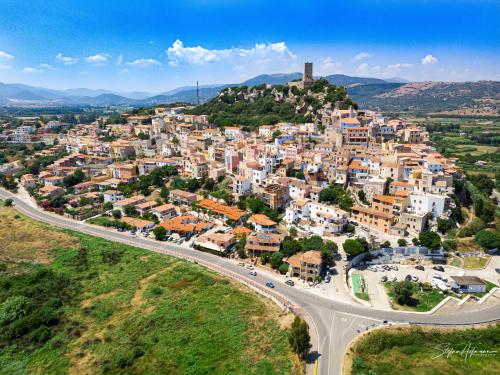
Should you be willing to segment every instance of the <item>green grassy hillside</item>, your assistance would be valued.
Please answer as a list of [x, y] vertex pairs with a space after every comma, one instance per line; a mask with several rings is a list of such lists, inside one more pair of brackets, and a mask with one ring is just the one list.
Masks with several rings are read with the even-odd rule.
[[284, 315], [269, 301], [225, 278], [190, 263], [90, 236], [54, 229], [18, 214], [12, 208], [0, 207], [0, 227], [3, 250], [0, 255], [0, 374], [181, 374], [280, 374], [299, 373], [303, 367], [291, 351], [287, 340], [290, 315]]

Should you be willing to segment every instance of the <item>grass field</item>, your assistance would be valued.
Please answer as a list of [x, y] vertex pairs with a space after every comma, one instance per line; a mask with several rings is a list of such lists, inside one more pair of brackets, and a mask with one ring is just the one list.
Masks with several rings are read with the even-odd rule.
[[[363, 276], [358, 274], [353, 273], [352, 276], [352, 280], [354, 293], [356, 297], [364, 300], [369, 301], [368, 287], [367, 286]], [[361, 286], [362, 281], [364, 284], [364, 293], [363, 291], [361, 287]]]
[[426, 311], [430, 311], [446, 297], [446, 295], [440, 293], [439, 289], [425, 290], [421, 291], [418, 283], [414, 283], [413, 296], [415, 304], [411, 306], [404, 305], [400, 305], [397, 301], [393, 288], [396, 283], [384, 283], [388, 295], [390, 299], [392, 308], [396, 310], [413, 311], [423, 312]]
[[244, 374], [279, 374], [302, 373], [303, 365], [292, 352], [288, 343], [288, 329], [293, 316], [283, 313], [271, 302], [238, 284], [200, 267], [189, 263], [94, 237], [51, 228], [18, 214], [13, 208], [0, 207], [0, 234], [2, 241], [0, 272], [0, 374]]
[[485, 267], [490, 257], [488, 257], [466, 256], [468, 257], [464, 257], [464, 263], [463, 268], [466, 269], [481, 269]]
[[[368, 333], [356, 342], [349, 353], [349, 359], [352, 359], [351, 373], [355, 375], [370, 374], [381, 374], [390, 375], [394, 374], [423, 375], [440, 374], [469, 375], [474, 374], [491, 375], [500, 373], [500, 362], [498, 358], [500, 351], [500, 325], [496, 325], [485, 328], [460, 330], [445, 330], [414, 328], [393, 328], [376, 330]], [[483, 350], [482, 354], [469, 354], [473, 348], [477, 351]], [[451, 354], [444, 352], [447, 348], [451, 350]]]

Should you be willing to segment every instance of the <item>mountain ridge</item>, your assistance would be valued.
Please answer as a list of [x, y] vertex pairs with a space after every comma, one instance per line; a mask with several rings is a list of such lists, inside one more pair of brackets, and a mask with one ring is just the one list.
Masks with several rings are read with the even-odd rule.
[[[438, 82], [404, 82], [399, 78], [384, 79], [369, 77], [358, 77], [339, 74], [323, 76], [331, 84], [347, 87], [349, 96], [363, 107], [384, 111], [416, 111], [424, 112], [469, 110], [473, 109], [475, 113], [500, 115], [500, 81]], [[56, 90], [20, 84], [10, 84], [0, 83], [0, 106], [23, 107], [40, 107], [86, 105], [91, 106], [148, 106], [181, 102], [196, 104], [199, 96], [199, 103], [205, 103], [216, 96], [222, 90], [229, 87], [254, 86], [265, 84], [279, 85], [303, 77], [300, 72], [288, 73], [264, 74], [253, 77], [237, 84], [210, 84], [197, 86], [184, 86], [157, 94], [142, 91], [118, 92], [111, 90], [78, 88], [62, 90]]]

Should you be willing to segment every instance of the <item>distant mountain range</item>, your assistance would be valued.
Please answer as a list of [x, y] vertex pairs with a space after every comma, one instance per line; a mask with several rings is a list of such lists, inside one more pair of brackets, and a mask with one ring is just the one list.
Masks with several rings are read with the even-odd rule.
[[[466, 82], [432, 82], [410, 83], [400, 78], [385, 79], [349, 76], [340, 74], [336, 74], [323, 77], [333, 84], [347, 87], [349, 96], [362, 107], [387, 111], [402, 111], [427, 112], [472, 110], [476, 113], [489, 114], [500, 114], [500, 82], [492, 81]], [[197, 86], [185, 86], [157, 94], [139, 91], [129, 92], [116, 92], [111, 90], [79, 88], [64, 90], [56, 90], [20, 84], [8, 84], [0, 83], [0, 106], [21, 107], [65, 106], [85, 105], [92, 106], [143, 106], [184, 102], [197, 104]], [[257, 76], [240, 83], [205, 85], [200, 86], [198, 91], [200, 103], [204, 103], [217, 95], [222, 89], [232, 86], [254, 86], [262, 84], [285, 84], [290, 81], [302, 78], [302, 74], [297, 72], [284, 74], [265, 74]]]

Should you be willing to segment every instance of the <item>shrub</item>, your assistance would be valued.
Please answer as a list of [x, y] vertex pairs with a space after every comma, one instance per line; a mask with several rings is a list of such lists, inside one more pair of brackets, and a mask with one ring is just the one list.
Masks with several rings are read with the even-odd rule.
[[459, 230], [458, 235], [460, 237], [467, 237], [472, 236], [479, 232], [481, 230], [485, 228], [486, 226], [485, 222], [479, 218], [475, 218], [470, 224], [464, 227]]
[[34, 343], [43, 343], [49, 340], [52, 336], [51, 331], [44, 325], [42, 325], [30, 333], [29, 338], [30, 341]]
[[0, 305], [0, 326], [3, 326], [12, 322], [24, 316], [28, 315], [33, 308], [33, 305], [30, 299], [24, 296], [13, 296], [10, 297]]
[[474, 238], [474, 241], [483, 248], [489, 250], [489, 249], [500, 248], [500, 233], [487, 230], [483, 229], [476, 234]]

